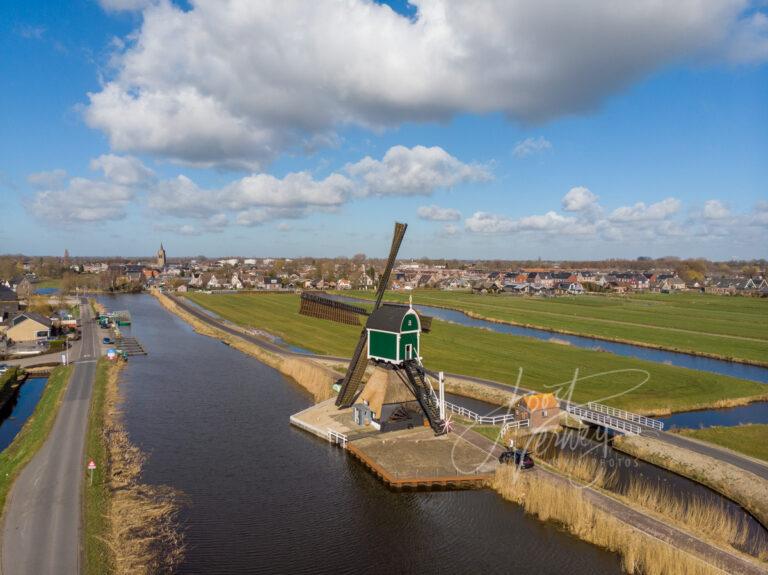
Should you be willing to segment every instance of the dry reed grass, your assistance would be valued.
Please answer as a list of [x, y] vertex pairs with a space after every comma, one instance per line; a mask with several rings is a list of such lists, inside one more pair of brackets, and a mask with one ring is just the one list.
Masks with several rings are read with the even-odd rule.
[[620, 493], [623, 498], [653, 512], [666, 517], [678, 524], [704, 535], [711, 540], [737, 548], [741, 548], [747, 543], [748, 537], [747, 527], [742, 519], [738, 519], [729, 514], [724, 504], [718, 505], [706, 502], [697, 497], [682, 497], [674, 494], [664, 485], [652, 485], [647, 482], [632, 477], [628, 484]]
[[557, 452], [554, 457], [546, 461], [551, 465], [567, 476], [575, 478], [579, 481], [589, 485], [605, 489], [611, 489], [616, 483], [616, 474], [615, 470], [609, 471], [600, 459], [589, 457], [578, 457], [561, 452]]
[[722, 570], [709, 565], [698, 558], [625, 524], [589, 502], [581, 489], [555, 480], [543, 474], [519, 473], [511, 466], [500, 466], [491, 484], [504, 498], [522, 505], [526, 511], [545, 521], [553, 521], [563, 526], [571, 533], [581, 539], [605, 548], [621, 555], [623, 569], [629, 574], [659, 575], [709, 575], [722, 574]]
[[768, 481], [754, 474], [730, 464], [644, 435], [638, 436], [623, 436], [613, 441], [614, 448], [703, 484], [715, 490], [741, 505], [756, 517], [763, 526], [768, 526]]
[[140, 476], [146, 458], [139, 449], [131, 443], [123, 424], [122, 412], [118, 406], [121, 400], [118, 386], [119, 370], [117, 366], [110, 366], [105, 395], [103, 438], [107, 449], [108, 467], [108, 483], [110, 494], [108, 509], [108, 530], [104, 538], [112, 554], [115, 571], [118, 575], [144, 575], [173, 572], [182, 559], [184, 550], [183, 535], [177, 524], [179, 494], [168, 487], [140, 484]]

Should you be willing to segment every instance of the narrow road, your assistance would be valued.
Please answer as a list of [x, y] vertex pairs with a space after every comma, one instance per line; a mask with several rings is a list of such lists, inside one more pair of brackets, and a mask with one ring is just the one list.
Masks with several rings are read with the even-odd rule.
[[4, 519], [2, 535], [2, 575], [66, 575], [79, 573], [81, 553], [81, 489], [85, 474], [84, 459], [84, 446], [92, 387], [95, 377], [95, 367], [100, 351], [97, 332], [92, 321], [92, 313], [88, 304], [81, 306], [82, 328], [82, 344], [79, 357], [51, 432], [43, 446], [19, 475], [10, 492]]
[[[750, 472], [760, 477], [768, 479], [768, 466], [733, 451], [703, 444], [673, 433], [650, 430], [643, 430], [644, 434], [676, 446], [718, 459]], [[293, 352], [257, 336], [248, 333], [219, 320], [188, 303], [181, 298], [171, 296], [172, 300], [184, 310], [207, 324], [260, 346], [269, 351], [302, 357], [328, 360], [349, 361], [349, 358], [345, 358], [315, 354], [302, 354]], [[532, 391], [521, 387], [517, 389], [512, 385], [467, 375], [446, 373], [446, 377], [456, 377], [493, 388], [525, 394]]]

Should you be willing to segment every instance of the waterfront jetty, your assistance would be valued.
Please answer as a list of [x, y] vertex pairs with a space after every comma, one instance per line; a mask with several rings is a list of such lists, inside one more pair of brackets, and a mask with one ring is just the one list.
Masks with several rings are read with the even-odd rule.
[[428, 426], [383, 433], [369, 427], [360, 427], [353, 423], [352, 409], [338, 409], [332, 399], [319, 403], [290, 417], [291, 424], [345, 449], [391, 488], [407, 490], [426, 489], [459, 489], [483, 487], [492, 477], [498, 464], [496, 457], [481, 446], [481, 442], [473, 441], [473, 436], [481, 437], [473, 431], [462, 428], [453, 433], [438, 435]]

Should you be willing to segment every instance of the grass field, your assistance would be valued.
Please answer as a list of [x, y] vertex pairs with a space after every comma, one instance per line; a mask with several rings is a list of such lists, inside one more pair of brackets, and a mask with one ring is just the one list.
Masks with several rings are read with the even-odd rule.
[[84, 552], [84, 573], [98, 575], [112, 572], [111, 551], [107, 545], [109, 492], [106, 476], [108, 469], [108, 454], [104, 439], [104, 417], [105, 397], [108, 373], [110, 365], [104, 357], [98, 361], [89, 414], [85, 448], [86, 458], [95, 462], [97, 467], [93, 474], [93, 483], [88, 479], [84, 487], [83, 524], [84, 534], [83, 538]]
[[746, 424], [737, 426], [717, 426], [701, 429], [678, 430], [680, 434], [712, 443], [725, 447], [768, 462], [768, 424]]
[[49, 378], [44, 391], [34, 411], [14, 440], [7, 448], [0, 453], [0, 511], [4, 510], [5, 501], [9, 490], [14, 480], [28, 462], [43, 444], [54, 423], [63, 392], [72, 370], [72, 366], [56, 368]]
[[34, 284], [34, 289], [40, 289], [53, 288], [58, 289], [61, 287], [62, 279], [46, 279]]
[[[722, 357], [768, 363], [768, 299], [723, 296], [695, 293], [657, 294], [641, 294], [621, 296], [591, 295], [549, 298], [517, 297], [505, 295], [478, 295], [465, 292], [432, 290], [417, 290], [412, 293], [414, 303], [454, 308], [498, 320], [608, 339], [636, 342], [673, 350], [707, 354]], [[387, 292], [387, 300], [406, 302], [410, 294], [406, 292]], [[372, 298], [373, 292], [353, 292], [343, 294], [357, 297]]]
[[[763, 384], [562, 345], [435, 321], [431, 333], [423, 335], [421, 352], [426, 366], [432, 369], [481, 377], [514, 385], [520, 367], [524, 370], [520, 386], [543, 391], [572, 381], [575, 369], [579, 369], [579, 379], [571, 397], [578, 401], [596, 400], [626, 409], [650, 413], [662, 413], [715, 405], [722, 401], [743, 401], [747, 398], [764, 397], [768, 390]], [[212, 295], [194, 293], [187, 298], [240, 325], [264, 329], [292, 344], [319, 353], [349, 357], [361, 332], [358, 328], [298, 315], [299, 300], [296, 295], [240, 294]], [[637, 389], [627, 392], [645, 380], [647, 372], [649, 380]], [[559, 396], [564, 397], [568, 395], [563, 389]]]

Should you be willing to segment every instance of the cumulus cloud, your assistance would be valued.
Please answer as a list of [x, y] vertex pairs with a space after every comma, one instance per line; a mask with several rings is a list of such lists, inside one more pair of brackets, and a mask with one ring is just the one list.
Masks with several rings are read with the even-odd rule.
[[727, 218], [731, 215], [729, 208], [720, 201], [718, 200], [709, 200], [705, 202], [702, 212], [703, 218], [709, 220], [719, 220]]
[[145, 183], [155, 178], [154, 172], [145, 166], [137, 158], [129, 156], [119, 156], [111, 154], [105, 154], [91, 160], [90, 165], [91, 170], [98, 171], [102, 171], [107, 179], [115, 183], [125, 185], [135, 185]]
[[682, 203], [677, 199], [670, 197], [658, 202], [648, 205], [643, 202], [638, 202], [632, 206], [625, 206], [617, 208], [610, 214], [609, 220], [615, 222], [633, 222], [656, 221], [662, 220], [678, 212]]
[[598, 197], [587, 188], [582, 186], [578, 186], [570, 189], [561, 200], [562, 206], [565, 211], [572, 212], [580, 212], [588, 209], [596, 205]]
[[416, 146], [412, 148], [401, 146], [393, 146], [385, 154], [381, 161], [368, 157], [346, 166], [345, 171], [362, 182], [359, 192], [363, 195], [429, 195], [437, 189], [447, 188], [463, 183], [490, 179], [490, 174], [485, 167], [463, 163], [440, 147], [432, 147]]
[[39, 172], [31, 174], [27, 177], [27, 181], [33, 186], [39, 188], [46, 188], [57, 187], [63, 184], [67, 177], [67, 172], [63, 169], [55, 169], [55, 170]]
[[[746, 0], [688, 0], [619, 4], [605, 0], [588, 0], [552, 6], [533, 0], [466, 0], [412, 0], [418, 12], [410, 19], [384, 5], [364, 0], [321, 2], [298, 0], [254, 3], [237, 0], [196, 0], [188, 10], [169, 2], [147, 3], [140, 28], [114, 57], [115, 73], [98, 91], [91, 93], [84, 115], [89, 125], [103, 131], [116, 151], [152, 154], [190, 164], [258, 169], [284, 151], [333, 140], [338, 128], [351, 125], [377, 130], [410, 122], [445, 120], [457, 114], [502, 113], [513, 119], [532, 123], [596, 108], [604, 98], [666, 64], [739, 41], [741, 55], [762, 54], [762, 18], [744, 19]], [[142, 0], [100, 0], [109, 10], [144, 6]]]
[[[484, 168], [463, 163], [440, 148], [394, 146], [379, 160], [368, 157], [344, 167], [343, 173], [333, 172], [325, 178], [317, 178], [308, 172], [289, 173], [282, 177], [265, 174], [252, 174], [215, 189], [204, 189], [184, 175], [158, 182], [149, 191], [147, 201], [154, 213], [179, 218], [204, 219], [217, 212], [231, 213], [234, 223], [243, 226], [256, 226], [271, 220], [301, 218], [318, 211], [335, 211], [354, 199], [368, 196], [431, 195], [435, 190], [464, 182], [491, 177]], [[419, 208], [419, 217], [441, 221], [458, 221], [462, 215], [456, 210], [432, 205]]]
[[542, 215], [532, 215], [517, 219], [509, 218], [501, 215], [484, 212], [476, 212], [465, 221], [465, 228], [472, 232], [486, 234], [510, 233], [528, 231], [551, 233], [556, 232], [567, 232], [576, 222], [575, 218], [563, 216], [553, 211], [550, 211]]
[[542, 136], [536, 137], [538, 138], [529, 137], [517, 143], [513, 150], [513, 154], [515, 157], [522, 158], [534, 154], [549, 150], [552, 148], [552, 143]]
[[127, 205], [134, 199], [135, 193], [133, 189], [114, 183], [77, 177], [71, 179], [64, 188], [48, 189], [37, 192], [27, 206], [28, 211], [37, 217], [50, 222], [63, 224], [84, 223], [125, 218]]
[[428, 206], [422, 206], [417, 209], [417, 214], [419, 218], [431, 221], [457, 221], [461, 219], [461, 214], [458, 210], [451, 208], [442, 208], [433, 204]]
[[67, 180], [67, 173], [63, 169], [34, 173], [27, 177], [27, 181], [38, 190], [26, 204], [27, 210], [33, 215], [41, 219], [66, 225], [76, 223], [105, 221], [125, 218], [128, 205], [137, 198], [138, 187], [154, 180], [155, 174], [135, 158], [106, 154], [90, 160], [90, 168], [95, 171], [101, 171], [105, 177], [101, 179], [74, 177]]

